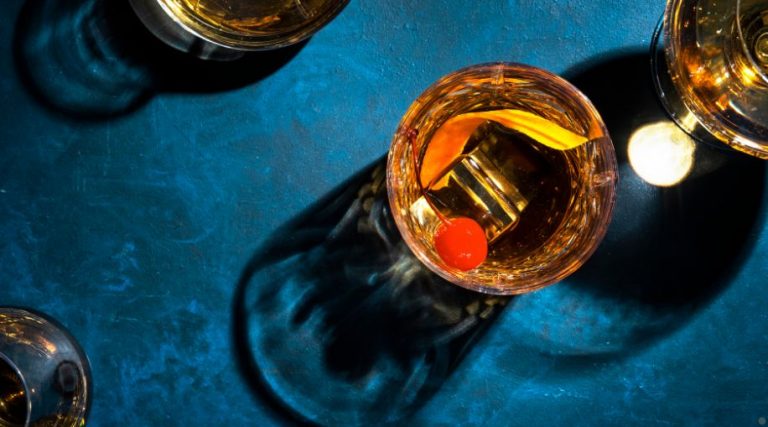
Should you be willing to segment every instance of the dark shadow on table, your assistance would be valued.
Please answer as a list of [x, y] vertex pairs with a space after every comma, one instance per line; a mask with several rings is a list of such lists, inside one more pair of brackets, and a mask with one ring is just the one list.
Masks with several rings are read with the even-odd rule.
[[105, 120], [127, 114], [139, 108], [156, 94], [163, 92], [180, 92], [201, 93], [233, 90], [261, 80], [276, 71], [293, 58], [304, 47], [304, 43], [277, 50], [247, 53], [241, 58], [230, 61], [202, 60], [168, 46], [153, 35], [138, 18], [127, 0], [26, 0], [16, 22], [13, 45], [16, 68], [22, 83], [40, 103], [52, 112], [79, 120]]
[[[441, 281], [429, 273], [406, 251], [388, 215], [381, 166], [372, 166], [274, 234], [246, 268], [238, 288], [234, 309], [234, 335], [240, 366], [253, 387], [294, 419], [334, 425], [392, 423], [418, 409], [439, 389], [489, 322], [479, 322], [507, 300], [475, 294]], [[622, 52], [579, 67], [565, 76], [584, 92], [600, 111], [616, 145], [620, 174], [614, 218], [603, 243], [582, 269], [559, 284], [518, 297], [494, 324], [504, 344], [484, 348], [486, 364], [475, 369], [504, 373], [505, 378], [557, 383], [566, 377], [591, 375], [606, 364], [619, 363], [663, 339], [687, 323], [730, 284], [755, 245], [755, 239], [764, 221], [765, 163], [716, 144], [696, 144], [694, 167], [684, 181], [672, 187], [655, 187], [642, 180], [628, 163], [627, 146], [631, 135], [642, 126], [667, 120], [651, 86], [648, 53]]]
[[513, 330], [511, 338], [516, 345], [533, 348], [536, 359], [520, 364], [535, 369], [537, 362], [553, 367], [560, 374], [583, 375], [590, 369], [634, 355], [680, 328], [729, 286], [755, 245], [758, 234], [765, 221], [764, 201], [766, 172], [765, 162], [734, 151], [719, 142], [696, 143], [692, 170], [682, 182], [670, 187], [656, 187], [644, 181], [629, 164], [628, 149], [629, 139], [637, 129], [653, 123], [670, 122], [657, 99], [652, 84], [648, 52], [630, 52], [624, 51], [577, 67], [564, 76], [591, 99], [605, 121], [616, 147], [620, 176], [613, 219], [604, 240], [596, 252], [580, 270], [560, 284], [517, 299], [514, 310], [506, 310], [504, 320]]
[[235, 297], [233, 323], [236, 352], [242, 371], [256, 392], [292, 420], [329, 425], [376, 425], [395, 422], [407, 416], [424, 404], [450, 375], [508, 298], [479, 294], [449, 284], [427, 270], [409, 251], [402, 240], [389, 213], [382, 159], [358, 174], [297, 218], [276, 231], [254, 256], [242, 275]]

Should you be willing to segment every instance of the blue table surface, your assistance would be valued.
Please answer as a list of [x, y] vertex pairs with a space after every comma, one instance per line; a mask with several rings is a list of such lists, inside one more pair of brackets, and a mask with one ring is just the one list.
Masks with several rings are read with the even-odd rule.
[[[44, 38], [45, 28], [19, 29], [23, 0], [5, 0], [0, 27], [0, 305], [28, 306], [54, 316], [75, 334], [92, 363], [94, 390], [90, 426], [140, 426], [283, 425], [288, 423], [255, 394], [236, 365], [231, 336], [232, 300], [237, 282], [250, 257], [270, 233], [359, 170], [384, 155], [401, 116], [416, 97], [439, 77], [464, 66], [491, 61], [523, 62], [571, 77], [613, 57], [635, 55], [644, 68], [652, 32], [665, 7], [662, 0], [638, 0], [631, 2], [556, 0], [352, 1], [335, 20], [301, 47], [278, 54], [279, 65], [249, 77], [235, 66], [196, 77], [197, 67], [179, 68], [178, 82], [166, 72], [162, 84], [142, 85], [159, 72], [139, 62], [128, 67], [140, 89], [118, 89], [129, 101], [78, 95], [55, 61], [82, 53], [66, 45], [80, 41], [68, 37], [38, 49], [36, 60], [18, 51]], [[764, 186], [760, 183], [749, 197], [755, 198], [741, 256], [734, 257], [725, 283], [693, 306], [668, 310], [608, 303], [592, 306], [579, 297], [579, 284], [573, 279], [521, 298], [503, 313], [431, 400], [402, 425], [761, 425], [768, 419], [768, 307]], [[619, 198], [615, 224], [648, 213], [628, 211], [628, 200]], [[40, 94], [30, 90], [29, 73], [51, 73]], [[642, 345], [629, 345], [624, 330], [644, 323]], [[618, 89], [635, 83], [623, 81], [626, 72], [608, 73], [603, 84]], [[81, 69], [85, 90], [98, 92], [102, 87], [87, 81], [100, 70]], [[641, 186], [630, 167], [621, 168], [623, 184]], [[626, 147], [626, 134], [612, 131], [618, 151]], [[601, 357], [577, 357], [596, 347], [609, 350]], [[51, 1], [29, 1], [28, 7], [41, 12]], [[728, 205], [731, 192], [718, 203]]]

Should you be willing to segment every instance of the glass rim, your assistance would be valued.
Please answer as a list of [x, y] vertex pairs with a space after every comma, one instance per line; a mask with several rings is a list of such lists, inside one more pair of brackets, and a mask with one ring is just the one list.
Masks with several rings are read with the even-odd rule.
[[[178, 14], [170, 4], [174, 0], [138, 0], [142, 1], [149, 1], [158, 4], [166, 15], [186, 31], [210, 43], [230, 49], [244, 51], [253, 51], [277, 49], [298, 43], [310, 37], [336, 17], [350, 1], [348, 0], [329, 0], [325, 9], [315, 17], [293, 28], [273, 34], [265, 35], [255, 35], [245, 32], [228, 31], [212, 25], [180, 7]], [[178, 15], [183, 15], [184, 19]]]
[[[736, 5], [736, 23], [740, 46], [745, 56], [752, 66], [757, 75], [759, 75], [765, 84], [768, 85], [768, 71], [765, 70], [762, 65], [757, 63], [752, 52], [747, 43], [744, 33], [741, 10], [743, 0], [737, 0]], [[768, 7], [768, 1], [766, 1], [766, 7]]]
[[[567, 80], [550, 72], [534, 66], [511, 62], [489, 62], [465, 67], [443, 76], [421, 93], [411, 105], [401, 120], [396, 131], [389, 151], [386, 170], [387, 174], [386, 181], [390, 208], [397, 227], [406, 244], [418, 259], [433, 272], [451, 283], [471, 290], [489, 294], [508, 295], [527, 293], [558, 282], [576, 271], [595, 251], [604, 237], [611, 219], [616, 197], [616, 184], [618, 180], [618, 171], [615, 151], [607, 129], [595, 107], [587, 97]], [[591, 221], [594, 233], [590, 239], [585, 239], [582, 244], [567, 249], [557, 257], [568, 260], [566, 267], [544, 271], [536, 276], [515, 277], [507, 276], [507, 283], [503, 285], [482, 280], [473, 280], [471, 274], [457, 274], [442, 267], [435, 262], [422, 250], [422, 245], [413, 234], [406, 218], [407, 214], [400, 214], [401, 204], [396, 193], [402, 186], [395, 170], [400, 159], [397, 155], [404, 145], [411, 145], [403, 131], [424, 113], [430, 102], [444, 95], [440, 91], [466, 78], [472, 73], [486, 71], [491, 78], [499, 74], [506, 80], [512, 80], [515, 74], [535, 73], [542, 76], [559, 88], [567, 90], [568, 94], [578, 100], [578, 105], [592, 119], [590, 125], [595, 125], [603, 137], [591, 139], [597, 142], [599, 150], [605, 155], [606, 169], [613, 172], [610, 184], [605, 186], [604, 198], [606, 207], [598, 212]]]
[[[708, 101], [697, 91], [691, 91], [688, 96], [682, 95], [689, 92], [685, 88], [696, 88], [689, 80], [686, 73], [682, 71], [682, 62], [678, 58], [683, 50], [680, 34], [683, 30], [680, 25], [674, 24], [681, 13], [679, 6], [686, 0], [667, 0], [665, 10], [660, 23], [661, 27], [659, 36], [652, 39], [651, 50], [656, 44], [663, 49], [666, 66], [665, 72], [670, 75], [671, 86], [684, 108], [695, 120], [698, 125], [714, 140], [733, 149], [754, 157], [762, 159], [768, 159], [768, 139], [761, 137], [745, 137], [740, 129], [730, 121], [717, 123], [707, 119], [704, 112], [708, 108], [703, 104]], [[740, 16], [738, 14], [743, 0], [738, 0], [729, 10], [733, 13], [738, 40], [730, 46], [723, 47], [724, 50], [728, 49], [731, 54], [738, 49], [740, 61], [746, 61], [760, 91], [768, 93], [764, 88], [768, 88], [768, 75], [762, 67], [756, 63], [744, 37]], [[684, 125], [680, 127], [690, 134], [690, 129]], [[673, 117], [674, 122], [680, 123], [678, 119]], [[691, 135], [696, 139], [702, 141], [697, 136]]]
[[[93, 402], [93, 383], [91, 363], [89, 357], [80, 343], [65, 325], [55, 318], [39, 310], [24, 306], [0, 305], [0, 315], [4, 314], [10, 316], [27, 315], [43, 326], [50, 326], [53, 332], [60, 335], [71, 348], [77, 358], [76, 360], [72, 360], [78, 367], [84, 386], [82, 398], [84, 401], [84, 407], [79, 421], [86, 422], [89, 418]], [[32, 400], [29, 399], [28, 417], [32, 417]], [[19, 375], [24, 382], [26, 388], [27, 386], [27, 381], [23, 374]], [[15, 363], [11, 365], [18, 369]], [[0, 351], [0, 356], [4, 355]], [[5, 360], [9, 359], [6, 355]], [[32, 420], [29, 420], [26, 425]]]

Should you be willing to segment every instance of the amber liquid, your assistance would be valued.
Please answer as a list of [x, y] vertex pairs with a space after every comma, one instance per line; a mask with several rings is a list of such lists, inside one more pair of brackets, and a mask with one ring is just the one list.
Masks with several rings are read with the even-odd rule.
[[23, 384], [17, 373], [7, 362], [0, 358], [0, 427], [20, 427], [24, 425], [27, 415], [27, 398]]
[[251, 35], [278, 33], [292, 30], [319, 15], [330, 0], [175, 0], [171, 1], [178, 6], [205, 22], [217, 28], [230, 30]]
[[[725, 142], [736, 140], [748, 147], [758, 147], [768, 141], [768, 111], [764, 108], [768, 98], [768, 0], [742, 0], [738, 10], [735, 2], [708, 0], [682, 0], [669, 14], [669, 26], [676, 29], [676, 37], [668, 41], [668, 55], [671, 55], [670, 74], [686, 105], [709, 132]], [[761, 152], [751, 153], [762, 157], [768, 157], [764, 147]], [[754, 149], [747, 148], [748, 153]]]
[[462, 154], [437, 182], [442, 183], [425, 189], [432, 204], [446, 218], [465, 216], [472, 218], [485, 229], [487, 239], [490, 243], [488, 262], [523, 257], [544, 244], [556, 233], [568, 209], [571, 198], [571, 182], [577, 178], [564, 151], [549, 148], [521, 133], [489, 120], [479, 127], [472, 135]]

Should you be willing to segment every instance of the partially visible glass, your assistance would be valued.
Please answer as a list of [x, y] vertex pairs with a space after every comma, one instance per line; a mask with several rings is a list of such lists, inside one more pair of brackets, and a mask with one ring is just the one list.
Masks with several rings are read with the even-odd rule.
[[347, 5], [347, 0], [140, 0], [130, 0], [134, 9], [147, 27], [158, 37], [175, 48], [192, 53], [204, 58], [225, 59], [241, 56], [243, 51], [276, 49], [297, 43], [309, 37], [333, 19]]
[[82, 349], [72, 336], [58, 323], [44, 315], [27, 309], [7, 307], [0, 307], [0, 427], [77, 427], [84, 426], [89, 412], [92, 386], [89, 362]]
[[711, 0], [669, 0], [664, 17], [654, 36], [652, 51], [654, 79], [660, 99], [669, 113], [679, 126], [700, 140], [711, 136], [735, 149], [760, 158], [768, 159], [768, 88], [768, 0], [738, 0], [734, 2]]
[[[495, 294], [521, 294], [557, 282], [577, 270], [595, 250], [606, 231], [614, 203], [617, 172], [614, 148], [600, 116], [588, 99], [562, 78], [537, 68], [518, 64], [496, 63], [469, 67], [444, 77], [421, 95], [404, 116], [390, 149], [387, 169], [389, 198], [393, 216], [404, 240], [422, 263], [448, 281], [472, 290]], [[448, 185], [436, 192], [419, 172], [430, 167], [424, 160], [437, 131], [448, 121], [469, 113], [502, 114], [510, 112], [532, 118], [529, 129], [510, 129], [491, 121], [481, 124], [472, 135], [476, 148], [466, 148], [444, 176], [454, 184], [455, 191]], [[442, 217], [468, 216], [483, 226], [489, 241], [487, 259], [475, 268], [463, 270], [450, 265], [436, 251], [435, 238]], [[546, 135], [555, 131], [584, 139], [580, 145], [567, 149], [552, 149], [528, 135]], [[465, 162], [474, 172], [469, 174], [458, 171]], [[435, 209], [443, 213], [424, 213]]]

